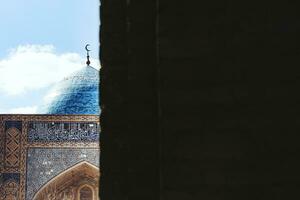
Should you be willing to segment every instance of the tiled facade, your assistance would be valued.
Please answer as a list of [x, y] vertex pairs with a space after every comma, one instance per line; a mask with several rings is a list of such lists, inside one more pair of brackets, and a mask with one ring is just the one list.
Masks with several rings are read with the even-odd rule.
[[29, 148], [27, 152], [27, 171], [26, 180], [27, 184], [26, 195], [26, 200], [31, 200], [34, 194], [45, 184], [54, 177], [58, 175], [62, 172], [82, 161], [86, 161], [94, 165], [99, 167], [99, 150], [92, 148], [93, 149], [79, 148], [76, 149], [72, 148]]
[[0, 164], [0, 200], [9, 199], [28, 200], [32, 200], [35, 194], [49, 181], [71, 167], [83, 161], [99, 168], [99, 162], [100, 146], [99, 142], [100, 126], [99, 116], [94, 115], [0, 115]]

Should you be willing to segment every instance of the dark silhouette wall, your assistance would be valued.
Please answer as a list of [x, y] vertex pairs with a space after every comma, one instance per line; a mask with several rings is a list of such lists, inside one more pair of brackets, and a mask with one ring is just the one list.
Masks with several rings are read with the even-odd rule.
[[101, 125], [101, 199], [181, 200], [252, 199], [293, 199], [299, 195], [300, 173], [299, 126], [300, 50], [299, 40], [300, 22], [296, 4], [230, 1], [197, 1], [200, 5], [185, 1], [178, 2], [167, 0], [144, 1], [140, 0], [102, 0], [101, 10], [100, 57], [102, 65], [101, 74], [101, 102], [102, 106]]

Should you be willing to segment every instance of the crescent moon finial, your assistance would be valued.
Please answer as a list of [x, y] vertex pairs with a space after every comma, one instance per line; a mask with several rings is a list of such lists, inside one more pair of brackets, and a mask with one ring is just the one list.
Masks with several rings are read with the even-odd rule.
[[90, 44], [86, 44], [85, 48], [87, 52], [90, 51], [92, 51], [87, 48], [87, 47], [91, 45]]
[[90, 44], [86, 44], [85, 49], [87, 52], [87, 59], [86, 63], [89, 67], [90, 62], [89, 57], [89, 51], [91, 51], [89, 48], [88, 50], [88, 46], [90, 46]]

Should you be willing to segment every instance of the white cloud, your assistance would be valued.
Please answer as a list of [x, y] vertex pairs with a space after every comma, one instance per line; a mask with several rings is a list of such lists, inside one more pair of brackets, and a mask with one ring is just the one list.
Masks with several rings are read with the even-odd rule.
[[[13, 49], [11, 49], [9, 55], [5, 58], [0, 60], [0, 92], [9, 95], [18, 95], [33, 90], [43, 88], [59, 81], [73, 72], [81, 68], [85, 65], [86, 58], [76, 53], [69, 53], [69, 52], [60, 54], [56, 53], [53, 45], [23, 45]], [[92, 66], [99, 69], [99, 63], [98, 59], [91, 59]], [[29, 106], [24, 108], [29, 109]]]
[[14, 108], [8, 111], [8, 114], [36, 114], [37, 112], [38, 107], [36, 106], [28, 106], [26, 107], [20, 107]]
[[43, 100], [45, 104], [49, 103], [58, 95], [59, 95], [58, 91], [57, 90], [57, 86], [56, 88], [55, 86], [51, 88], [48, 92], [43, 98]]

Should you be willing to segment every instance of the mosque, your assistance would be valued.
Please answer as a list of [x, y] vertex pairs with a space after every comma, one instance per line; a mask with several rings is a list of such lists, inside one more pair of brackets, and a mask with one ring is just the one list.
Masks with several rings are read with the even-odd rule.
[[60, 82], [55, 87], [55, 95], [52, 100], [41, 108], [41, 114], [6, 114], [0, 115], [0, 200], [99, 200], [99, 179], [100, 173], [99, 166], [100, 142], [99, 144], [100, 130], [100, 123], [99, 116], [100, 112], [99, 103], [99, 71], [90, 65], [88, 50], [86, 47], [87, 53], [87, 59], [86, 66]]

